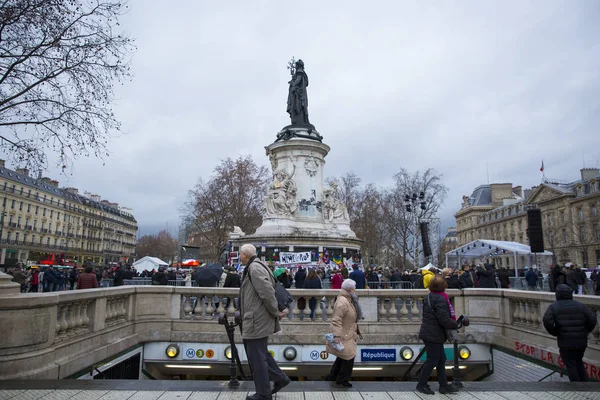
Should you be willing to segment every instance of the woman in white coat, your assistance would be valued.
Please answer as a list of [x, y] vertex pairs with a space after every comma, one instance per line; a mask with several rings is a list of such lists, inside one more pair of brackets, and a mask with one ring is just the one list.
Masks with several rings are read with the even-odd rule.
[[[335, 303], [331, 325], [331, 330], [333, 333], [334, 339], [333, 343], [326, 341], [326, 348], [329, 353], [337, 357], [326, 379], [333, 382], [337, 387], [344, 388], [350, 388], [353, 386], [349, 382], [352, 372], [357, 346], [357, 340], [360, 334], [357, 323], [362, 317], [357, 295], [356, 294], [356, 281], [347, 279], [342, 282], [342, 287]], [[338, 351], [334, 347], [334, 343], [343, 344], [343, 349]]]

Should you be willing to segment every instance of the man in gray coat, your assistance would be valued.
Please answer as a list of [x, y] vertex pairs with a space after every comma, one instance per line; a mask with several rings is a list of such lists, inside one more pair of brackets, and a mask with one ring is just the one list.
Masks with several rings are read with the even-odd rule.
[[[281, 330], [278, 319], [286, 314], [279, 311], [274, 288], [276, 281], [270, 269], [256, 257], [256, 249], [253, 245], [247, 244], [240, 248], [240, 260], [246, 267], [244, 271], [242, 283], [240, 290], [240, 309], [242, 317], [242, 337], [255, 384], [256, 394], [247, 396], [246, 400], [272, 400], [272, 396], [292, 381], [284, 374], [268, 351], [267, 344], [269, 336]], [[270, 381], [274, 381], [274, 387], [271, 391]]]

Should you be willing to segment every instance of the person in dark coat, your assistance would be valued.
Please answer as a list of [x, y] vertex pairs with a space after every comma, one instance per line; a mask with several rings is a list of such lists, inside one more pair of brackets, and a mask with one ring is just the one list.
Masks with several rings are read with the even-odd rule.
[[573, 265], [568, 272], [566, 274], [567, 280], [566, 284], [572, 289], [574, 293], [578, 293], [579, 286], [581, 281], [581, 277], [579, 273], [575, 268]]
[[76, 268], [72, 268], [69, 275], [70, 290], [73, 290], [74, 288], [75, 283], [77, 282], [78, 276], [77, 270]]
[[532, 268], [527, 271], [525, 278], [527, 282], [529, 290], [537, 290], [537, 286], [538, 276], [537, 274]]
[[573, 291], [571, 287], [567, 285], [561, 284], [556, 288], [556, 301], [548, 307], [543, 318], [543, 323], [546, 330], [552, 335], [557, 337], [557, 343], [560, 350], [560, 355], [566, 367], [570, 381], [587, 381], [583, 358], [587, 345], [587, 338], [589, 333], [593, 331], [597, 322], [595, 314], [591, 311], [583, 304], [577, 301], [573, 300]]
[[375, 289], [379, 289], [383, 287], [381, 286], [380, 285], [380, 280], [378, 275], [377, 272], [372, 269], [370, 269], [366, 278], [367, 284], [371, 288]]
[[160, 267], [158, 271], [152, 277], [152, 285], [168, 285], [168, 278], [163, 267]]
[[176, 281], [177, 279], [177, 275], [174, 269], [172, 268], [170, 269], [169, 269], [167, 273], [167, 277], [169, 281]]
[[53, 291], [54, 288], [52, 287], [56, 285], [57, 278], [57, 274], [53, 267], [54, 266], [49, 266], [49, 267], [45, 272], [44, 270], [43, 281], [43, 292], [48, 292]]
[[442, 270], [442, 274], [446, 280], [447, 288], [452, 289], [460, 289], [460, 284], [459, 279], [455, 272], [452, 268], [445, 268]]
[[305, 280], [306, 280], [306, 271], [301, 266], [296, 273], [294, 277], [295, 284], [295, 288], [299, 289], [303, 288]]
[[235, 268], [231, 267], [228, 269], [227, 274], [223, 287], [230, 287], [239, 288], [241, 285], [241, 278], [239, 274], [237, 272]]
[[551, 293], [552, 292], [556, 292], [556, 288], [561, 284], [566, 284], [566, 274], [562, 271], [559, 265], [554, 265], [551, 270], [550, 275], [549, 284]]
[[131, 266], [129, 264], [126, 268], [125, 273], [125, 280], [132, 280], [134, 277], [135, 276], [134, 271], [133, 271]]
[[477, 270], [478, 284], [477, 288], [496, 288], [495, 275], [495, 271], [491, 265], [486, 265], [483, 267], [479, 267]]
[[[321, 280], [317, 275], [315, 270], [311, 269], [304, 283], [303, 289], [322, 289], [322, 284]], [[309, 301], [310, 315], [311, 320], [315, 319], [314, 318], [315, 312], [317, 304], [317, 301], [315, 297], [311, 297]]]
[[509, 274], [506, 268], [502, 268], [497, 271], [497, 276], [500, 283], [502, 289], [509, 289], [510, 287], [510, 283]]
[[277, 275], [277, 280], [287, 289], [291, 288], [292, 283], [292, 279], [290, 275], [289, 270], [286, 269], [285, 272], [281, 273], [278, 277]]
[[365, 289], [366, 282], [364, 272], [359, 269], [358, 265], [355, 264], [353, 267], [353, 272], [349, 274], [349, 279], [355, 280], [356, 284], [356, 288], [357, 290], [361, 289]]
[[125, 274], [125, 270], [122, 265], [118, 265], [120, 266], [116, 269], [113, 282], [113, 286], [121, 286], [124, 284]]
[[465, 289], [469, 288], [473, 288], [475, 287], [476, 279], [475, 275], [468, 264], [467, 266], [464, 266], [464, 271], [460, 276], [459, 282], [461, 287], [461, 288]]
[[445, 368], [446, 358], [444, 350], [444, 344], [447, 340], [446, 329], [458, 329], [454, 310], [445, 291], [446, 287], [446, 281], [442, 275], [435, 275], [429, 283], [429, 287], [430, 293], [423, 299], [423, 317], [419, 337], [424, 343], [427, 355], [427, 359], [422, 368], [416, 390], [425, 394], [434, 394], [434, 392], [427, 383], [435, 366], [440, 386], [440, 393], [455, 393], [459, 390], [452, 385], [448, 384], [447, 376]]
[[600, 296], [600, 274], [595, 270], [591, 273], [590, 279], [592, 283], [592, 290], [593, 288], [595, 296]]

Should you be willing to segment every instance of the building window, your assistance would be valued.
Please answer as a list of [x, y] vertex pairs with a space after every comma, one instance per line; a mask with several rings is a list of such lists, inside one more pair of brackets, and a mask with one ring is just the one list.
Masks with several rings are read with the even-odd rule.
[[21, 187], [20, 190], [20, 195], [23, 195], [23, 187]]
[[34, 222], [33, 226], [34, 230], [37, 229], [37, 220], [34, 220]]
[[595, 204], [593, 204], [591, 208], [592, 215], [595, 217], [597, 217], [597, 205]]
[[15, 200], [12, 200], [11, 203], [11, 209], [14, 209], [15, 207]]
[[563, 238], [563, 243], [566, 244], [568, 243], [568, 237], [567, 230], [565, 229], [562, 230]]
[[578, 208], [578, 216], [580, 221], [583, 221], [584, 219], [584, 215], [583, 210], [582, 208]]
[[46, 216], [46, 208], [43, 208], [43, 214], [41, 215]]
[[27, 206], [27, 212], [29, 213], [30, 212], [31, 206], [29, 203]]
[[57, 212], [57, 219], [59, 222], [60, 218], [60, 212]]
[[35, 211], [35, 215], [38, 215], [39, 210], [39, 206], [36, 206]]
[[30, 190], [29, 188], [27, 197], [29, 198], [31, 195], [31, 188]]
[[54, 211], [52, 210], [50, 210], [50, 218], [53, 218], [53, 215]]
[[22, 211], [23, 209], [23, 202], [20, 202], [19, 207], [19, 211]]
[[47, 245], [50, 246], [50, 237], [48, 237], [47, 240]]

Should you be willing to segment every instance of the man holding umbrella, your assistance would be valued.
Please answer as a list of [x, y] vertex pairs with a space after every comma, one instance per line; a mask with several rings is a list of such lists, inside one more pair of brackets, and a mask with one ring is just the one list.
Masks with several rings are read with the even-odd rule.
[[198, 287], [217, 287], [223, 273], [223, 267], [219, 264], [209, 264], [197, 268], [194, 275], [194, 279]]
[[[256, 257], [256, 248], [250, 244], [244, 244], [240, 250], [240, 260], [246, 267], [243, 274], [242, 285], [240, 291], [240, 311], [242, 318], [242, 335], [256, 390], [256, 394], [247, 396], [247, 400], [271, 400], [273, 395], [289, 384], [291, 380], [281, 370], [269, 352], [267, 347], [268, 337], [280, 330], [279, 318], [285, 316], [285, 313], [279, 312], [277, 300], [275, 294], [275, 278], [270, 269]], [[274, 381], [274, 387], [271, 391], [270, 381]]]

